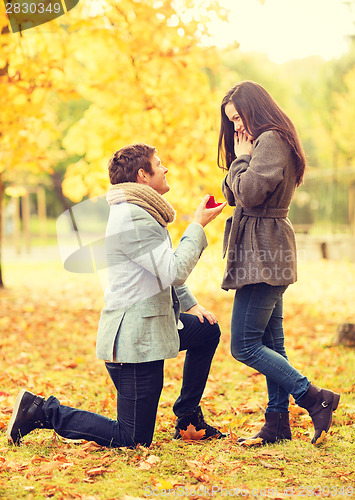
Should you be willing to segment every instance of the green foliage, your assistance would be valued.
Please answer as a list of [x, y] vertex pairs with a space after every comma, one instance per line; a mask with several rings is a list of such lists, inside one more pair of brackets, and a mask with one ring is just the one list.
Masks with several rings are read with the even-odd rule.
[[310, 165], [322, 169], [347, 166], [349, 162], [353, 160], [353, 154], [351, 146], [354, 133], [353, 104], [353, 80], [352, 71], [355, 59], [355, 42], [350, 47], [349, 52], [337, 60], [326, 61], [316, 56], [279, 64], [269, 61], [266, 56], [256, 53], [242, 53], [236, 50], [230, 52], [222, 56], [222, 60], [228, 71], [219, 82], [219, 87], [227, 89], [240, 80], [249, 79], [261, 83], [271, 94], [284, 110], [288, 113], [295, 124], [300, 136]]

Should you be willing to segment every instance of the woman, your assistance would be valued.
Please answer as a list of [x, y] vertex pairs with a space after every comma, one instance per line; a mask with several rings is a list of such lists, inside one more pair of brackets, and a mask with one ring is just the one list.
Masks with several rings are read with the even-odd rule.
[[[228, 170], [222, 186], [224, 195], [229, 205], [236, 207], [233, 216], [227, 220], [224, 238], [224, 257], [227, 253], [227, 264], [221, 288], [236, 290], [231, 321], [231, 351], [234, 358], [265, 375], [268, 393], [268, 403], [265, 415], [265, 423], [259, 432], [249, 440], [250, 444], [262, 444], [284, 439], [292, 440], [288, 410], [290, 393], [295, 398], [295, 403], [309, 411], [315, 430], [311, 443], [318, 444], [322, 442], [331, 425], [332, 413], [338, 406], [340, 395], [326, 389], [319, 389], [289, 364], [284, 345], [282, 298], [287, 286], [296, 281], [296, 248], [293, 228], [287, 216], [292, 197], [296, 188], [302, 181], [306, 163], [305, 156], [294, 125], [263, 87], [253, 81], [244, 81], [232, 88], [223, 99], [221, 107], [221, 126], [218, 149], [218, 166]], [[240, 443], [246, 442], [245, 438], [239, 438]]]

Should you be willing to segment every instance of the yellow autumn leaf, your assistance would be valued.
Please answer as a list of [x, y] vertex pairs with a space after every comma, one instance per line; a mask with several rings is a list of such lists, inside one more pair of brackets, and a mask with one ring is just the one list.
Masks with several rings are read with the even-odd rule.
[[264, 441], [263, 439], [258, 437], [259, 438], [249, 438], [240, 443], [240, 445], [245, 447], [260, 446], [264, 443]]
[[72, 201], [76, 202], [80, 202], [87, 193], [87, 188], [85, 184], [81, 175], [72, 175], [74, 176], [69, 176], [65, 178], [62, 184], [62, 187], [64, 195], [69, 197]]
[[158, 490], [168, 490], [173, 489], [174, 485], [171, 481], [163, 479], [160, 479], [156, 486]]
[[16, 106], [22, 106], [26, 104], [28, 99], [27, 100], [27, 96], [23, 94], [18, 94], [13, 100], [13, 104]]
[[84, 155], [86, 151], [87, 144], [85, 140], [85, 136], [82, 130], [82, 122], [78, 122], [72, 126], [69, 133], [64, 137], [63, 141], [63, 145], [69, 153], [73, 154]]

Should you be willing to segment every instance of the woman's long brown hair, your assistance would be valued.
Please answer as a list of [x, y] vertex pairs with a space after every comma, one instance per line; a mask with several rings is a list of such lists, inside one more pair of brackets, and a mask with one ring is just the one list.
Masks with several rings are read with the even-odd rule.
[[221, 104], [221, 125], [218, 146], [218, 167], [229, 170], [230, 165], [235, 158], [234, 147], [234, 128], [232, 123], [228, 118], [225, 112], [225, 107], [228, 102], [232, 102], [243, 122], [243, 124], [248, 133], [255, 139], [262, 133], [269, 130], [276, 130], [282, 138], [287, 141], [291, 148], [295, 158], [296, 168], [297, 187], [301, 184], [304, 174], [306, 163], [306, 158], [301, 143], [294, 125], [290, 119], [286, 114], [277, 104], [268, 92], [260, 85], [251, 81], [244, 81], [239, 83], [227, 92]]

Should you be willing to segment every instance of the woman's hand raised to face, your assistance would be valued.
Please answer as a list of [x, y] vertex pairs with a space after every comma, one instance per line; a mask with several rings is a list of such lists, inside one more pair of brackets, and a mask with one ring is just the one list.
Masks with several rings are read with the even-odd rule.
[[246, 154], [251, 155], [252, 149], [252, 139], [250, 135], [248, 135], [246, 131], [241, 132], [240, 130], [239, 132], [235, 132], [234, 137], [234, 148], [236, 157], [241, 156], [239, 155]]
[[217, 217], [223, 210], [227, 203], [225, 202], [221, 204], [215, 208], [206, 208], [206, 205], [211, 195], [206, 195], [195, 212], [194, 221], [200, 224], [204, 227], [211, 221]]

